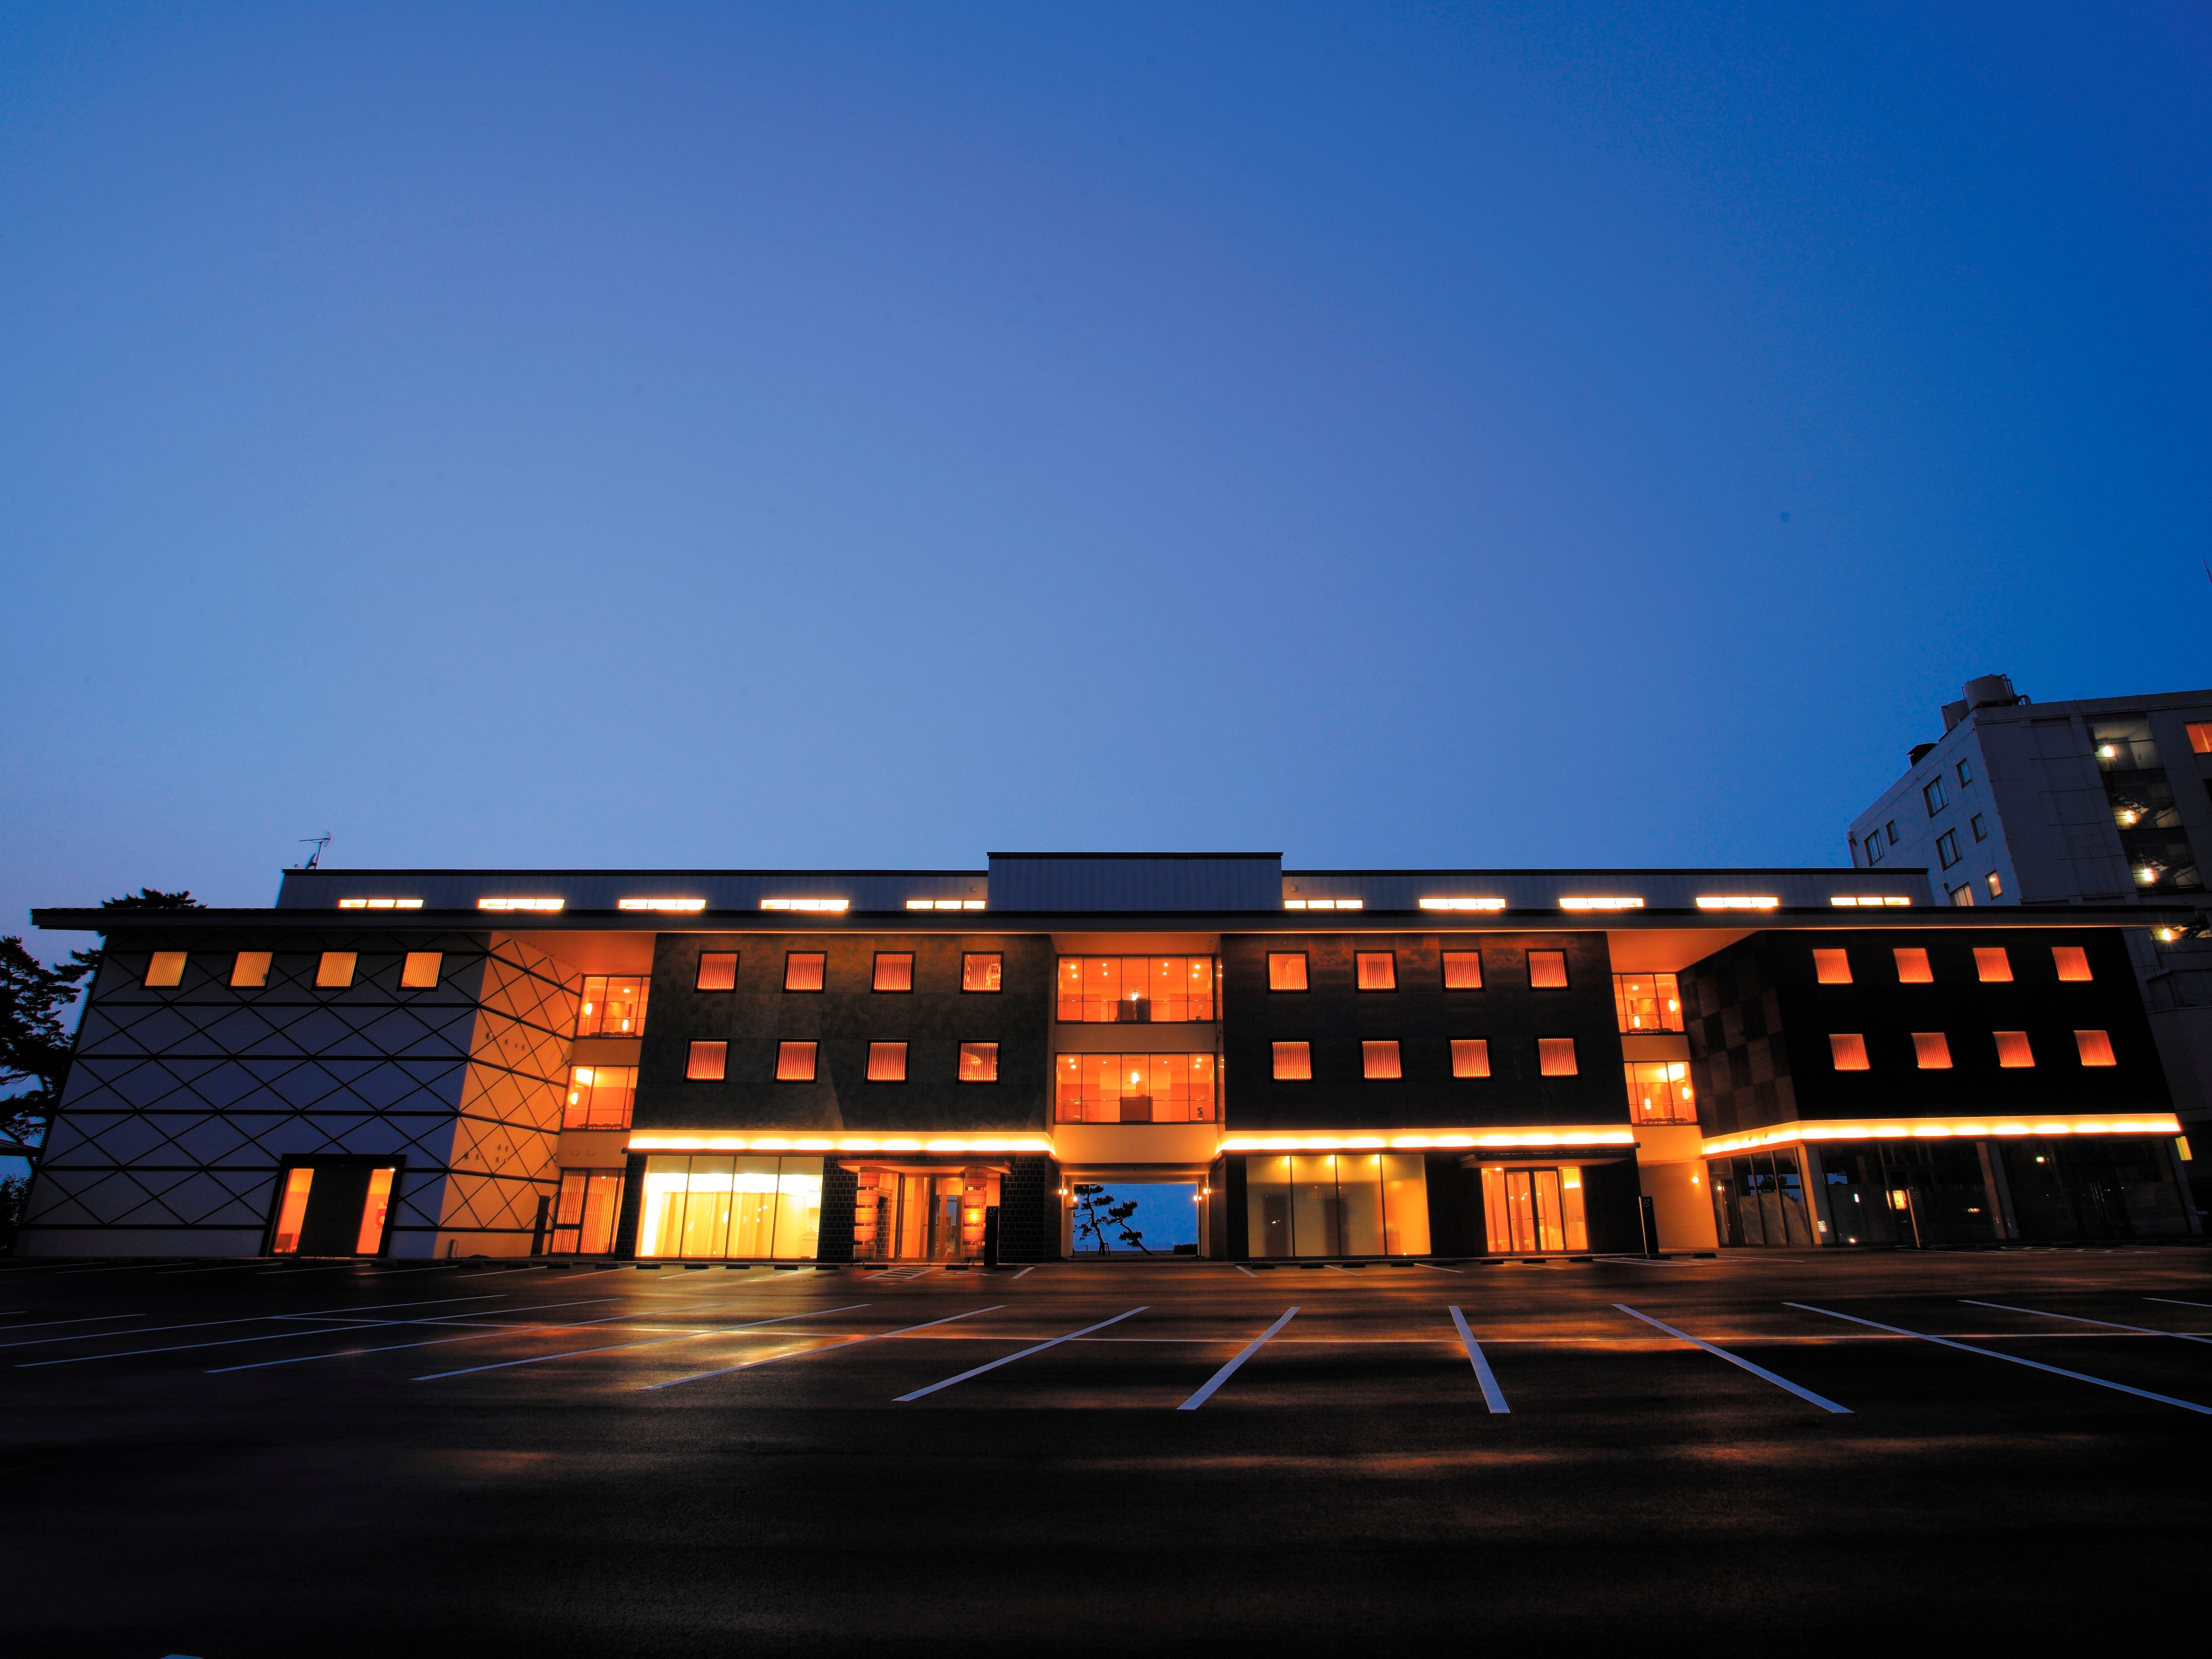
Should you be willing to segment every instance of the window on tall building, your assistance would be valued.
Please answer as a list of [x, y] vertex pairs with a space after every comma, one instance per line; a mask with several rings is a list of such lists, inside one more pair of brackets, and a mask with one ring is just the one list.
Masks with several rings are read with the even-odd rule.
[[1483, 988], [1480, 954], [1476, 951], [1448, 951], [1443, 952], [1443, 988], [1447, 990], [1479, 989]]
[[906, 1080], [908, 1043], [902, 1042], [872, 1042], [869, 1046], [866, 1080], [872, 1082], [902, 1082]]
[[1986, 874], [1984, 879], [1987, 889], [1992, 899], [2001, 899], [2003, 892], [2002, 881], [1998, 872], [1992, 871]]
[[1978, 843], [1987, 839], [1988, 833], [1984, 815], [1976, 813], [1970, 819], [1969, 825], [1973, 841]]
[[157, 988], [174, 988], [180, 984], [188, 954], [184, 951], [166, 951], [152, 952], [143, 983], [145, 987]]
[[2107, 1031], [2101, 1030], [2078, 1030], [2074, 1032], [2081, 1064], [2086, 1067], [2103, 1067], [2117, 1066], [2117, 1060]]
[[2023, 1031], [1999, 1031], [1993, 1033], [2000, 1067], [2007, 1069], [2033, 1068], [2035, 1064], [2032, 1048], [2027, 1034]]
[[1962, 785], [1970, 785], [1975, 781], [1970, 758], [1962, 758], [1956, 763], [1955, 771], [1959, 782]]
[[1815, 949], [1812, 951], [1818, 983], [1826, 985], [1851, 984], [1852, 979], [1847, 950], [1838, 949]]
[[736, 988], [739, 958], [737, 952], [702, 952], [698, 960], [696, 988], [700, 991], [732, 991]]
[[787, 970], [784, 988], [787, 992], [817, 993], [823, 991], [825, 985], [826, 953], [792, 953], [787, 955]]
[[787, 1041], [779, 1043], [775, 1076], [776, 1081], [810, 1082], [816, 1080], [817, 1043], [811, 1041]]
[[2084, 948], [2078, 946], [2052, 946], [2051, 951], [2058, 980], [2064, 982], [2090, 982], [2094, 977]]
[[405, 952], [400, 981], [401, 988], [434, 988], [438, 985], [441, 962], [441, 952]]
[[1063, 1122], [1139, 1123], [1214, 1121], [1217, 1118], [1217, 1061], [1208, 1054], [1060, 1054], [1055, 1063], [1055, 1119]]
[[1618, 1028], [1622, 1033], [1680, 1032], [1684, 1029], [1677, 975], [1670, 974], [1613, 975]]
[[1571, 1037], [1540, 1037], [1537, 1041], [1540, 1074], [1547, 1077], [1564, 1077], [1578, 1075], [1578, 1069], [1575, 1039]]
[[2011, 982], [2014, 977], [2006, 950], [2002, 947], [1974, 947], [1973, 951], [1978, 977], [1981, 982]]
[[1310, 1045], [1306, 1041], [1277, 1042], [1273, 1043], [1273, 1076], [1275, 1080], [1310, 1080], [1312, 1076]]
[[1002, 957], [1000, 953], [963, 953], [962, 986], [963, 992], [996, 993], [1000, 992], [1002, 981]]
[[881, 993], [910, 993], [913, 989], [914, 956], [910, 953], [879, 953], [875, 956], [872, 990]]
[[1527, 953], [1528, 980], [1531, 988], [1566, 988], [1568, 983], [1564, 952], [1560, 951], [1533, 950]]
[[1923, 793], [1928, 813], [1931, 817], [1941, 811], [1947, 805], [1947, 799], [1942, 778], [1937, 777], [1923, 787]]
[[1955, 829], [1946, 831], [1937, 838], [1936, 845], [1942, 867], [1948, 869], [1960, 861], [1961, 856]]
[[240, 951], [236, 956], [229, 983], [233, 988], [266, 988], [274, 953], [266, 951]]
[[1870, 1068], [1863, 1033], [1831, 1033], [1832, 1061], [1835, 1069], [1840, 1071], [1864, 1071]]
[[1955, 908], [1972, 908], [1975, 902], [1972, 889], [1970, 884], [1963, 883], [1954, 889], [1947, 889], [1947, 896], [1949, 902]]
[[1303, 992], [1309, 988], [1306, 955], [1302, 952], [1272, 952], [1267, 955], [1268, 988], [1273, 992]]
[[2186, 724], [2185, 730], [2192, 751], [2202, 754], [2212, 754], [2212, 722], [2193, 722]]
[[1402, 1078], [1400, 1046], [1396, 1040], [1370, 1040], [1363, 1042], [1363, 1078], [1370, 1079], [1394, 1079]]
[[1896, 947], [1893, 952], [1899, 983], [1909, 984], [1933, 983], [1933, 977], [1927, 951], [1920, 947]]
[[1356, 988], [1364, 991], [1388, 991], [1396, 989], [1394, 952], [1357, 952], [1356, 957]]
[[1895, 846], [1900, 839], [1895, 820], [1890, 820], [1886, 823], [1886, 835], [1887, 845]]
[[1952, 1061], [1946, 1034], [1942, 1032], [1914, 1032], [1912, 1037], [1915, 1046], [1917, 1064], [1919, 1069], [1952, 1069]]
[[585, 978], [576, 1036], [635, 1036], [643, 1032], [650, 982], [646, 976], [594, 976]]
[[[562, 1125], [564, 1129], [627, 1129], [631, 1127], [637, 1067], [579, 1066], [572, 1067]], [[718, 1067], [714, 1077], [704, 1080], [718, 1080], [722, 1074]]]
[[325, 951], [319, 957], [315, 983], [319, 988], [339, 988], [349, 987], [354, 980], [357, 961], [357, 952]]
[[966, 1042], [960, 1045], [957, 1078], [962, 1083], [994, 1083], [999, 1080], [998, 1067], [999, 1045], [995, 1042]]
[[1695, 1122], [1697, 1116], [1693, 1089], [1687, 1064], [1682, 1061], [1630, 1062], [1623, 1066], [1632, 1121], [1641, 1122]]
[[623, 1170], [563, 1170], [548, 1249], [551, 1255], [606, 1255], [611, 1253], [619, 1213]]
[[1455, 1079], [1483, 1079], [1492, 1076], [1487, 1039], [1451, 1039], [1452, 1076]]
[[1866, 841], [1865, 847], [1868, 864], [1871, 866], [1880, 862], [1883, 858], [1885, 850], [1879, 830]]
[[1209, 1022], [1218, 1018], [1216, 962], [1211, 956], [1149, 957], [1064, 957], [1059, 963], [1056, 1018], [1062, 1022], [1156, 1024]]
[[689, 1044], [686, 1074], [686, 1080], [724, 1080], [726, 1076], [727, 1042], [720, 1041], [693, 1041]]

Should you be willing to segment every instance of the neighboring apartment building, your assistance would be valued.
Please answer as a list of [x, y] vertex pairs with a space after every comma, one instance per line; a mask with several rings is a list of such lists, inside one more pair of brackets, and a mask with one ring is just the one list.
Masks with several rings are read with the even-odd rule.
[[2129, 907], [1965, 915], [1927, 903], [1923, 871], [1283, 871], [1279, 854], [994, 854], [982, 872], [289, 871], [272, 909], [36, 913], [39, 926], [107, 934], [18, 1249], [75, 1255], [562, 1255], [696, 1261], [1039, 1261], [1071, 1253], [1071, 1189], [1088, 1182], [1190, 1183], [1204, 1255], [1223, 1259], [1537, 1256], [1669, 1248], [2183, 1237], [2196, 1226], [2181, 1195], [2179, 1127], [2130, 972], [2123, 926], [2178, 925], [2190, 914]]
[[[1925, 866], [1934, 901], [1958, 906], [2185, 906], [2195, 914], [2165, 926], [2129, 932], [2130, 955], [2183, 1121], [2203, 1140], [2212, 1134], [2212, 939], [2207, 938], [2205, 874], [2212, 870], [2212, 690], [2039, 704], [2016, 694], [2006, 676], [1986, 676], [1966, 683], [1960, 700], [1943, 707], [1944, 736], [1911, 749], [1909, 770], [1849, 828], [1853, 863], [1871, 871]], [[2200, 1205], [2212, 1206], [2200, 1176]]]

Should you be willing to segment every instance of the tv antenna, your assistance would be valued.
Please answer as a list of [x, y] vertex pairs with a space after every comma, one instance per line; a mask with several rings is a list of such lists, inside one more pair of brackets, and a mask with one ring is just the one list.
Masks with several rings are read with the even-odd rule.
[[301, 844], [312, 845], [315, 850], [301, 867], [304, 869], [311, 870], [318, 868], [322, 854], [332, 838], [331, 834], [327, 833], [317, 838], [301, 838]]

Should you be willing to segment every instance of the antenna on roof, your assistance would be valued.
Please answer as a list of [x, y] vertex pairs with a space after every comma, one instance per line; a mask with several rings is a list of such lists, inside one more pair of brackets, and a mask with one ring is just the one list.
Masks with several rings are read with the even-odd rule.
[[315, 849], [301, 868], [311, 870], [318, 868], [321, 854], [333, 837], [331, 834], [326, 833], [318, 838], [301, 838], [301, 844], [311, 844]]

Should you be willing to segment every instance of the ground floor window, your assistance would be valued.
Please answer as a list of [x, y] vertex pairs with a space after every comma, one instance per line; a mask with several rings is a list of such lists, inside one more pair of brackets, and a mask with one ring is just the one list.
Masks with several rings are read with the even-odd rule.
[[817, 1253], [823, 1164], [823, 1158], [701, 1155], [651, 1155], [646, 1161], [636, 1250], [638, 1257], [812, 1259]]
[[854, 1255], [858, 1261], [961, 1261], [981, 1257], [985, 1239], [986, 1210], [1000, 1203], [1000, 1176], [991, 1170], [917, 1172], [866, 1167], [856, 1171]]
[[2179, 1185], [2173, 1178], [2163, 1142], [2153, 1139], [2085, 1138], [2009, 1139], [1996, 1143], [2021, 1236], [2035, 1239], [2087, 1239], [2186, 1236], [2187, 1225]]
[[1480, 1170], [1488, 1252], [1496, 1255], [1553, 1253], [1589, 1249], [1581, 1169], [1574, 1167], [1536, 1169], [1486, 1165]]
[[551, 1255], [606, 1255], [611, 1254], [620, 1206], [623, 1173], [621, 1170], [574, 1170], [562, 1171], [549, 1249]]
[[1723, 1244], [1805, 1248], [1817, 1242], [1807, 1209], [1802, 1170], [1797, 1152], [1790, 1148], [1711, 1162], [1708, 1170], [1719, 1241]]
[[380, 1255], [386, 1248], [398, 1164], [377, 1163], [368, 1157], [316, 1158], [289, 1164], [281, 1170], [268, 1247], [271, 1254], [325, 1256]]
[[1340, 1153], [1246, 1158], [1248, 1249], [1252, 1257], [1422, 1255], [1431, 1251], [1425, 1163], [1419, 1154]]

